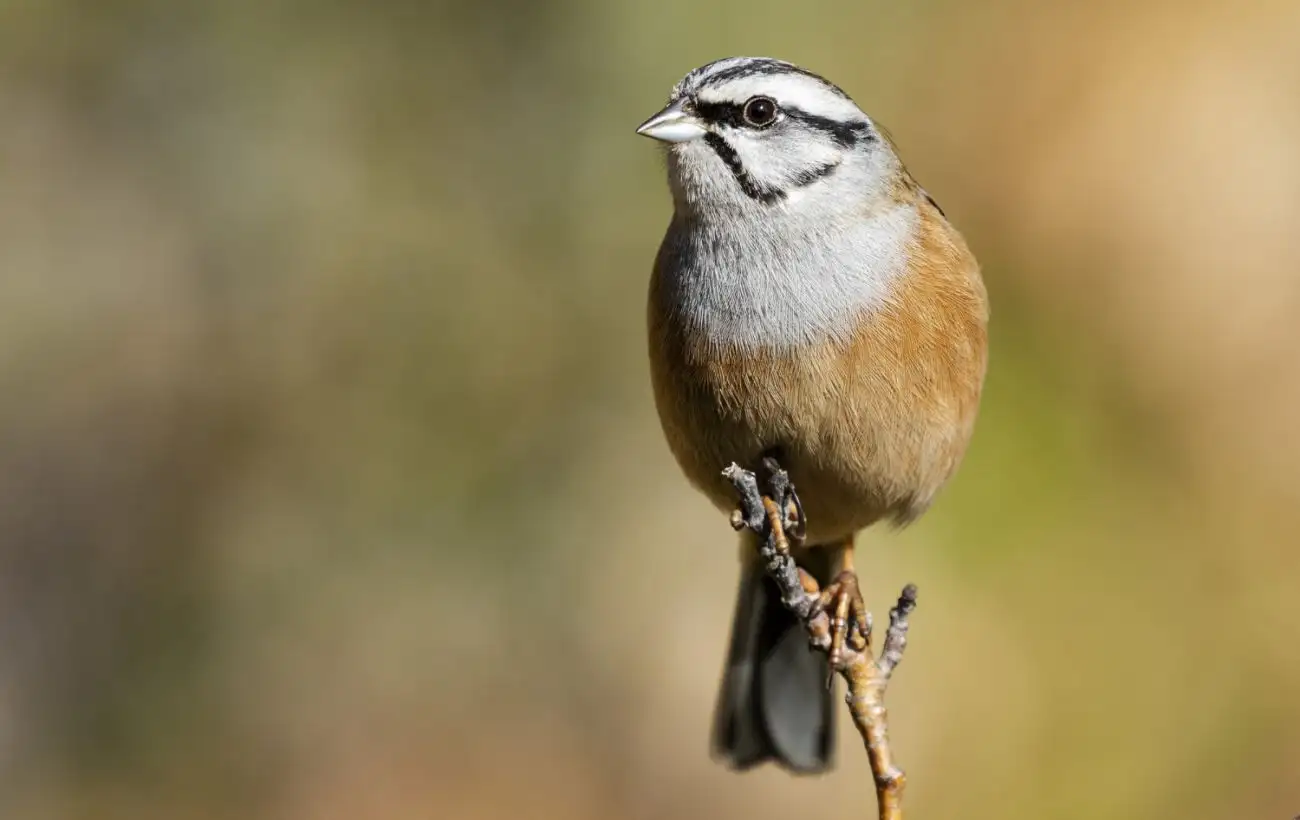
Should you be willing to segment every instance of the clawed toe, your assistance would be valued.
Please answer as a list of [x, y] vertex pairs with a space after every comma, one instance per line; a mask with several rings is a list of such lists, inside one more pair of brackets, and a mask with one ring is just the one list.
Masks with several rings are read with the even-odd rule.
[[872, 625], [870, 613], [867, 611], [856, 574], [849, 569], [839, 573], [834, 580], [822, 592], [817, 605], [830, 617], [831, 645], [829, 663], [832, 672], [839, 667], [843, 660], [846, 645], [855, 651], [864, 651], [869, 644]]

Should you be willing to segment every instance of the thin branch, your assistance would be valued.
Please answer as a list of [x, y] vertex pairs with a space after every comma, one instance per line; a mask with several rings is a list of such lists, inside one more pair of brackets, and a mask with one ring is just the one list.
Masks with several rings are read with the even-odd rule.
[[[876, 787], [880, 820], [902, 820], [901, 800], [905, 784], [905, 773], [895, 764], [888, 739], [884, 695], [893, 672], [901, 660], [906, 646], [909, 617], [917, 605], [917, 587], [907, 584], [890, 614], [890, 622], [878, 660], [872, 653], [870, 614], [848, 624], [845, 611], [827, 612], [828, 602], [815, 578], [797, 566], [790, 549], [790, 535], [797, 539], [806, 525], [798, 499], [787, 473], [771, 459], [765, 460], [765, 485], [762, 489], [755, 474], [733, 463], [722, 474], [733, 484], [741, 502], [731, 518], [733, 529], [748, 529], [759, 535], [759, 550], [767, 571], [779, 588], [783, 604], [797, 616], [806, 629], [811, 645], [827, 655], [830, 669], [845, 679], [848, 690], [846, 701], [854, 723], [866, 747]], [[842, 636], [839, 641], [832, 639], [836, 631]]]

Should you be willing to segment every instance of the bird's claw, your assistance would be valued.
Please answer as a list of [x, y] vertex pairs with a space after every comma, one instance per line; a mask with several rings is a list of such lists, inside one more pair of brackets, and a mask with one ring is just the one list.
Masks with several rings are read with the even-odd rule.
[[858, 652], [866, 650], [869, 645], [872, 626], [870, 613], [867, 611], [856, 574], [851, 570], [843, 570], [822, 591], [817, 605], [830, 619], [831, 646], [829, 656], [829, 664], [831, 675], [838, 669], [844, 658], [846, 644], [851, 649]]
[[765, 481], [766, 493], [777, 505], [781, 513], [784, 534], [793, 546], [803, 545], [806, 533], [806, 518], [802, 504], [793, 484], [789, 479], [788, 474], [774, 457], [768, 456], [762, 459], [763, 469], [766, 473]]

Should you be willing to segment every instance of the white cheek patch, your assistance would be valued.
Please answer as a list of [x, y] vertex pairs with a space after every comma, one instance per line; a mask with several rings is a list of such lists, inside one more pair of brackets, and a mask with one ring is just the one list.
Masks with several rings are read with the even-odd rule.
[[701, 101], [711, 103], [735, 103], [740, 104], [754, 96], [767, 96], [777, 101], [779, 105], [795, 107], [807, 113], [839, 121], [864, 120], [865, 116], [856, 104], [829, 88], [817, 79], [803, 74], [792, 73], [788, 74], [763, 74], [726, 81], [715, 86], [707, 85], [698, 92], [698, 97]]
[[794, 179], [814, 169], [841, 162], [843, 158], [841, 149], [836, 143], [818, 134], [796, 131], [790, 133], [750, 132], [744, 129], [726, 129], [725, 136], [736, 152], [746, 170], [756, 181], [784, 190], [791, 188]]

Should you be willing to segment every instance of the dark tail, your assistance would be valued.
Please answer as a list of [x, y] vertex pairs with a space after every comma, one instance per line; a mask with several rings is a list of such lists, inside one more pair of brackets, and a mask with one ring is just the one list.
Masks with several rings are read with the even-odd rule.
[[[782, 605], [777, 588], [756, 558], [744, 561], [732, 628], [729, 651], [715, 712], [712, 742], [713, 755], [738, 771], [770, 760], [795, 773], [816, 775], [833, 767], [834, 729], [832, 691], [827, 685], [827, 660], [809, 647], [807, 635], [794, 616]], [[835, 551], [814, 549], [800, 556], [800, 564], [824, 585], [830, 578]]]

